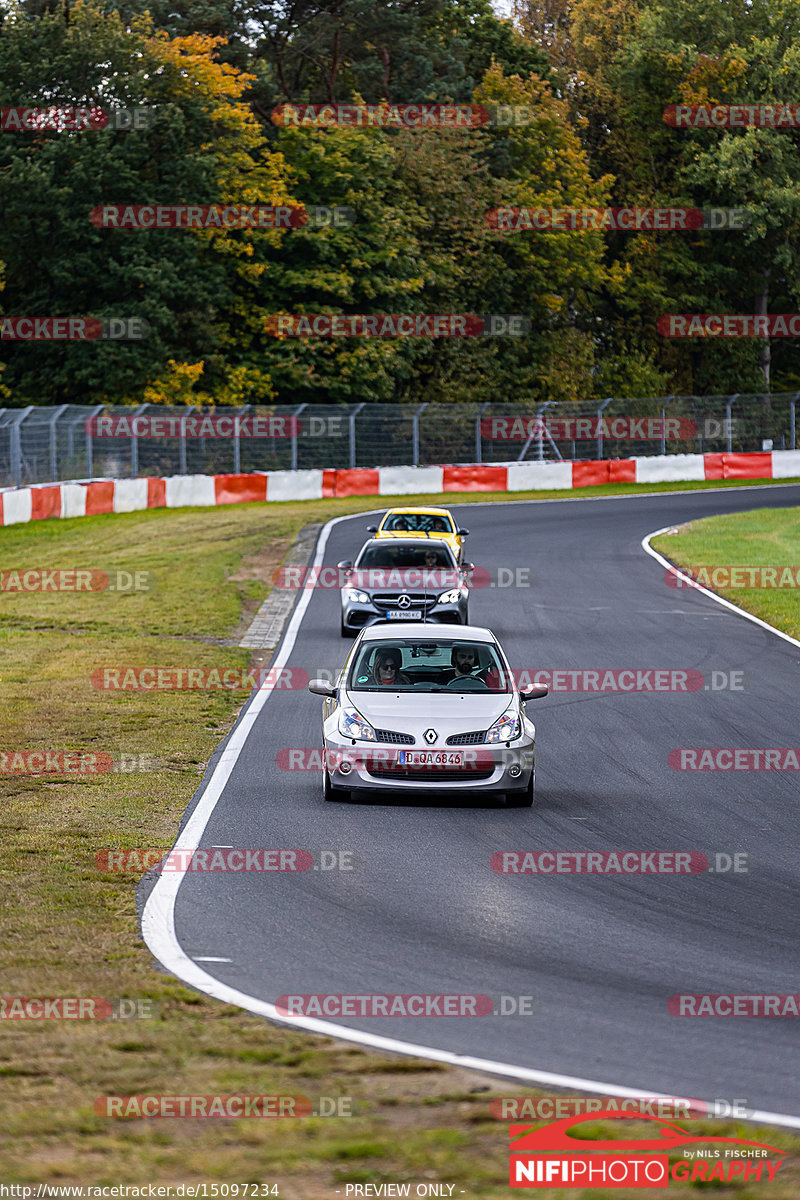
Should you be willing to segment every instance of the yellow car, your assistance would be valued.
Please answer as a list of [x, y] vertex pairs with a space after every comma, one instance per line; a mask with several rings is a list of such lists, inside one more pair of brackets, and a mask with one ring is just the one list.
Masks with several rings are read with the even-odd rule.
[[385, 513], [379, 526], [367, 526], [368, 532], [374, 533], [376, 538], [417, 538], [424, 539], [430, 537], [448, 543], [458, 563], [462, 563], [464, 544], [463, 539], [470, 533], [467, 529], [459, 528], [450, 511], [444, 508], [422, 507], [409, 507], [405, 508], [393, 508]]

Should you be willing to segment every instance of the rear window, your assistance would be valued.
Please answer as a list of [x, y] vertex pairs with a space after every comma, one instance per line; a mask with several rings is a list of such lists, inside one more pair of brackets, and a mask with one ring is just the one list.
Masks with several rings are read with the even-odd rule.
[[450, 637], [437, 640], [390, 639], [364, 642], [350, 671], [347, 687], [350, 691], [381, 691], [389, 688], [398, 691], [440, 692], [508, 692], [512, 690], [508, 674], [492, 644]]
[[424, 514], [393, 514], [385, 519], [381, 530], [387, 532], [415, 532], [438, 533], [452, 533], [453, 529], [449, 521], [444, 516]]

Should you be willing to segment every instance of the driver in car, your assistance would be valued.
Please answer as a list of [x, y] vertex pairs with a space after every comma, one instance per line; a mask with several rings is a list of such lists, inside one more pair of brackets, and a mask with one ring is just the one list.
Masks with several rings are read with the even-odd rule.
[[442, 682], [446, 684], [467, 677], [475, 678], [483, 683], [491, 690], [499, 690], [500, 685], [497, 670], [493, 668], [480, 667], [476, 649], [471, 646], [466, 645], [454, 647], [451, 653], [451, 659], [452, 667], [442, 672]]
[[443, 683], [467, 676], [482, 678], [481, 672], [475, 673], [478, 664], [477, 655], [473, 646], [455, 646], [451, 653], [451, 668], [445, 669], [442, 673]]

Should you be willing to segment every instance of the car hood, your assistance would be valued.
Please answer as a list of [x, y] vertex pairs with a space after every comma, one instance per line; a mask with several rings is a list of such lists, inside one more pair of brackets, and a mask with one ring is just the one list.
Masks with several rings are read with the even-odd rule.
[[373, 726], [412, 734], [420, 741], [426, 729], [433, 727], [439, 736], [436, 745], [452, 734], [475, 730], [487, 730], [505, 711], [514, 698], [510, 693], [442, 693], [398, 692], [387, 687], [386, 694], [374, 692], [342, 692], [342, 704], [354, 707]]

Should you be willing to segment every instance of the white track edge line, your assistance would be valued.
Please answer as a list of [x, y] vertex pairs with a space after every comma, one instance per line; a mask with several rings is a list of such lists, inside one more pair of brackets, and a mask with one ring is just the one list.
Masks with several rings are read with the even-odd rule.
[[[145, 904], [141, 921], [142, 937], [157, 961], [180, 980], [219, 1001], [239, 1007], [276, 1023], [304, 1029], [312, 1033], [357, 1043], [383, 1051], [420, 1057], [454, 1066], [528, 1082], [629, 1098], [672, 1098], [665, 1094], [563, 1074], [543, 1071], [452, 1052], [371, 1033], [314, 1018], [289, 1016], [279, 1013], [276, 1006], [225, 984], [204, 971], [185, 953], [178, 940], [175, 928], [175, 903], [182, 877], [180, 872], [160, 874]], [[260, 689], [236, 726], [192, 814], [175, 842], [174, 849], [195, 850], [258, 716], [274, 688], [273, 684]], [[292, 616], [274, 666], [277, 672], [284, 666], [293, 648], [313, 590], [308, 589], [301, 598]], [[745, 1120], [800, 1129], [800, 1116], [754, 1110]], [[320, 532], [313, 567], [321, 565], [330, 532], [340, 522], [353, 519], [353, 513], [331, 519]]]
[[668, 572], [678, 578], [688, 581], [688, 590], [700, 592], [738, 615], [743, 617], [800, 649], [800, 640], [796, 639], [699, 584], [688, 575], [670, 562], [649, 544], [652, 538], [665, 534], [670, 530], [676, 528], [674, 524], [648, 534], [641, 542], [642, 548], [666, 568]]

